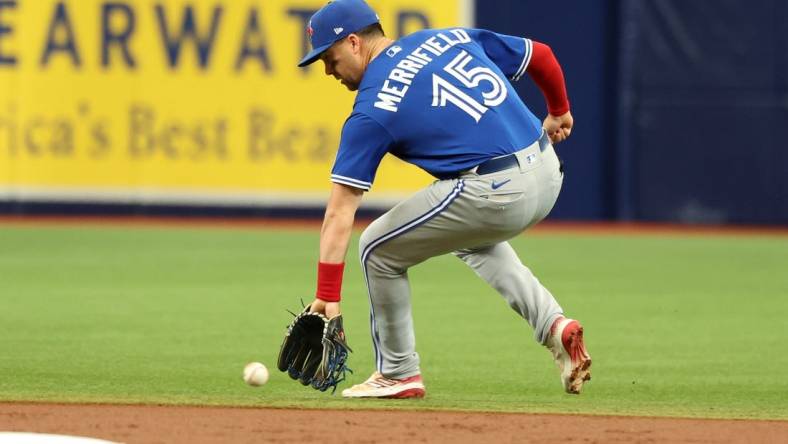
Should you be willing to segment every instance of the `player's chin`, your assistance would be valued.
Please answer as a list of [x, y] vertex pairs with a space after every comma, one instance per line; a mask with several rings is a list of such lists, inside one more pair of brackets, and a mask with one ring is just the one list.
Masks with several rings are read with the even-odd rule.
[[340, 80], [340, 83], [346, 87], [349, 91], [357, 91], [358, 89], [358, 85], [356, 82], [352, 82], [344, 80]]

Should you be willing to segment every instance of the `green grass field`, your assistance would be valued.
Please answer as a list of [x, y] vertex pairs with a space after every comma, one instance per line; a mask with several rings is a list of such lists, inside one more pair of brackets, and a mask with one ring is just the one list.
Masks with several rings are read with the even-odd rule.
[[[284, 328], [292, 317], [284, 309], [296, 310], [313, 296], [318, 231], [271, 231], [247, 229], [18, 226], [0, 225], [0, 401], [23, 400], [73, 402], [146, 403], [325, 408], [407, 408], [673, 416], [788, 419], [788, 237], [542, 234], [520, 237], [512, 242], [524, 260], [553, 292], [568, 314], [585, 324], [587, 344], [594, 359], [593, 378], [580, 397], [563, 394], [550, 354], [532, 340], [532, 331], [490, 288], [454, 257], [437, 258], [411, 270], [417, 340], [429, 397], [420, 401], [351, 401], [303, 387], [273, 369]], [[351, 357], [352, 383], [362, 381], [373, 370], [367, 304], [354, 243], [349, 254], [343, 305], [349, 342], [356, 352]], [[264, 361], [273, 371], [269, 385], [256, 389], [245, 386], [240, 376], [245, 362]]]

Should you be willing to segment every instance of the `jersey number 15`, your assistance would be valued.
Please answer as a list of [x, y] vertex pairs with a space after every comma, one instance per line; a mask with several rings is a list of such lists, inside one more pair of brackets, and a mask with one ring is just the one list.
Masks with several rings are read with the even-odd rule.
[[443, 68], [444, 70], [468, 88], [477, 88], [484, 82], [488, 82], [492, 89], [483, 93], [483, 104], [437, 74], [433, 74], [433, 96], [432, 107], [445, 107], [450, 102], [471, 116], [478, 123], [487, 110], [502, 103], [507, 97], [507, 87], [501, 78], [489, 68], [481, 66], [468, 69], [468, 64], [474, 59], [464, 50]]

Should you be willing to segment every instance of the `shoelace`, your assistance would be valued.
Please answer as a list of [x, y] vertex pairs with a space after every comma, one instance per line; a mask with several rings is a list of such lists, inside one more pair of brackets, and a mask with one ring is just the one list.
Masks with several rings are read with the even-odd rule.
[[589, 358], [587, 351], [586, 351], [583, 343], [576, 337], [574, 337], [573, 340], [568, 349], [568, 352], [573, 363], [584, 360]]
[[381, 376], [373, 380], [367, 381], [367, 384], [375, 388], [384, 388], [393, 386], [401, 382], [396, 380], [386, 378]]

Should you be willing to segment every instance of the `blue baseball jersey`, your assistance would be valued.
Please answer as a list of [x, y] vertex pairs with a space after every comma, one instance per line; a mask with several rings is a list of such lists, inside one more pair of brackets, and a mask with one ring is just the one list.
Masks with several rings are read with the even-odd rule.
[[343, 127], [340, 144], [332, 171], [331, 181], [366, 190], [371, 188], [379, 163], [387, 152], [415, 165], [440, 179], [457, 177], [458, 173], [472, 168], [491, 158], [515, 152], [533, 143], [541, 135], [541, 123], [524, 104], [508, 80], [518, 80], [526, 71], [532, 52], [532, 42], [527, 39], [499, 34], [485, 30], [456, 28], [437, 30], [423, 30], [402, 38], [390, 46], [369, 64], [359, 87], [352, 112]]

